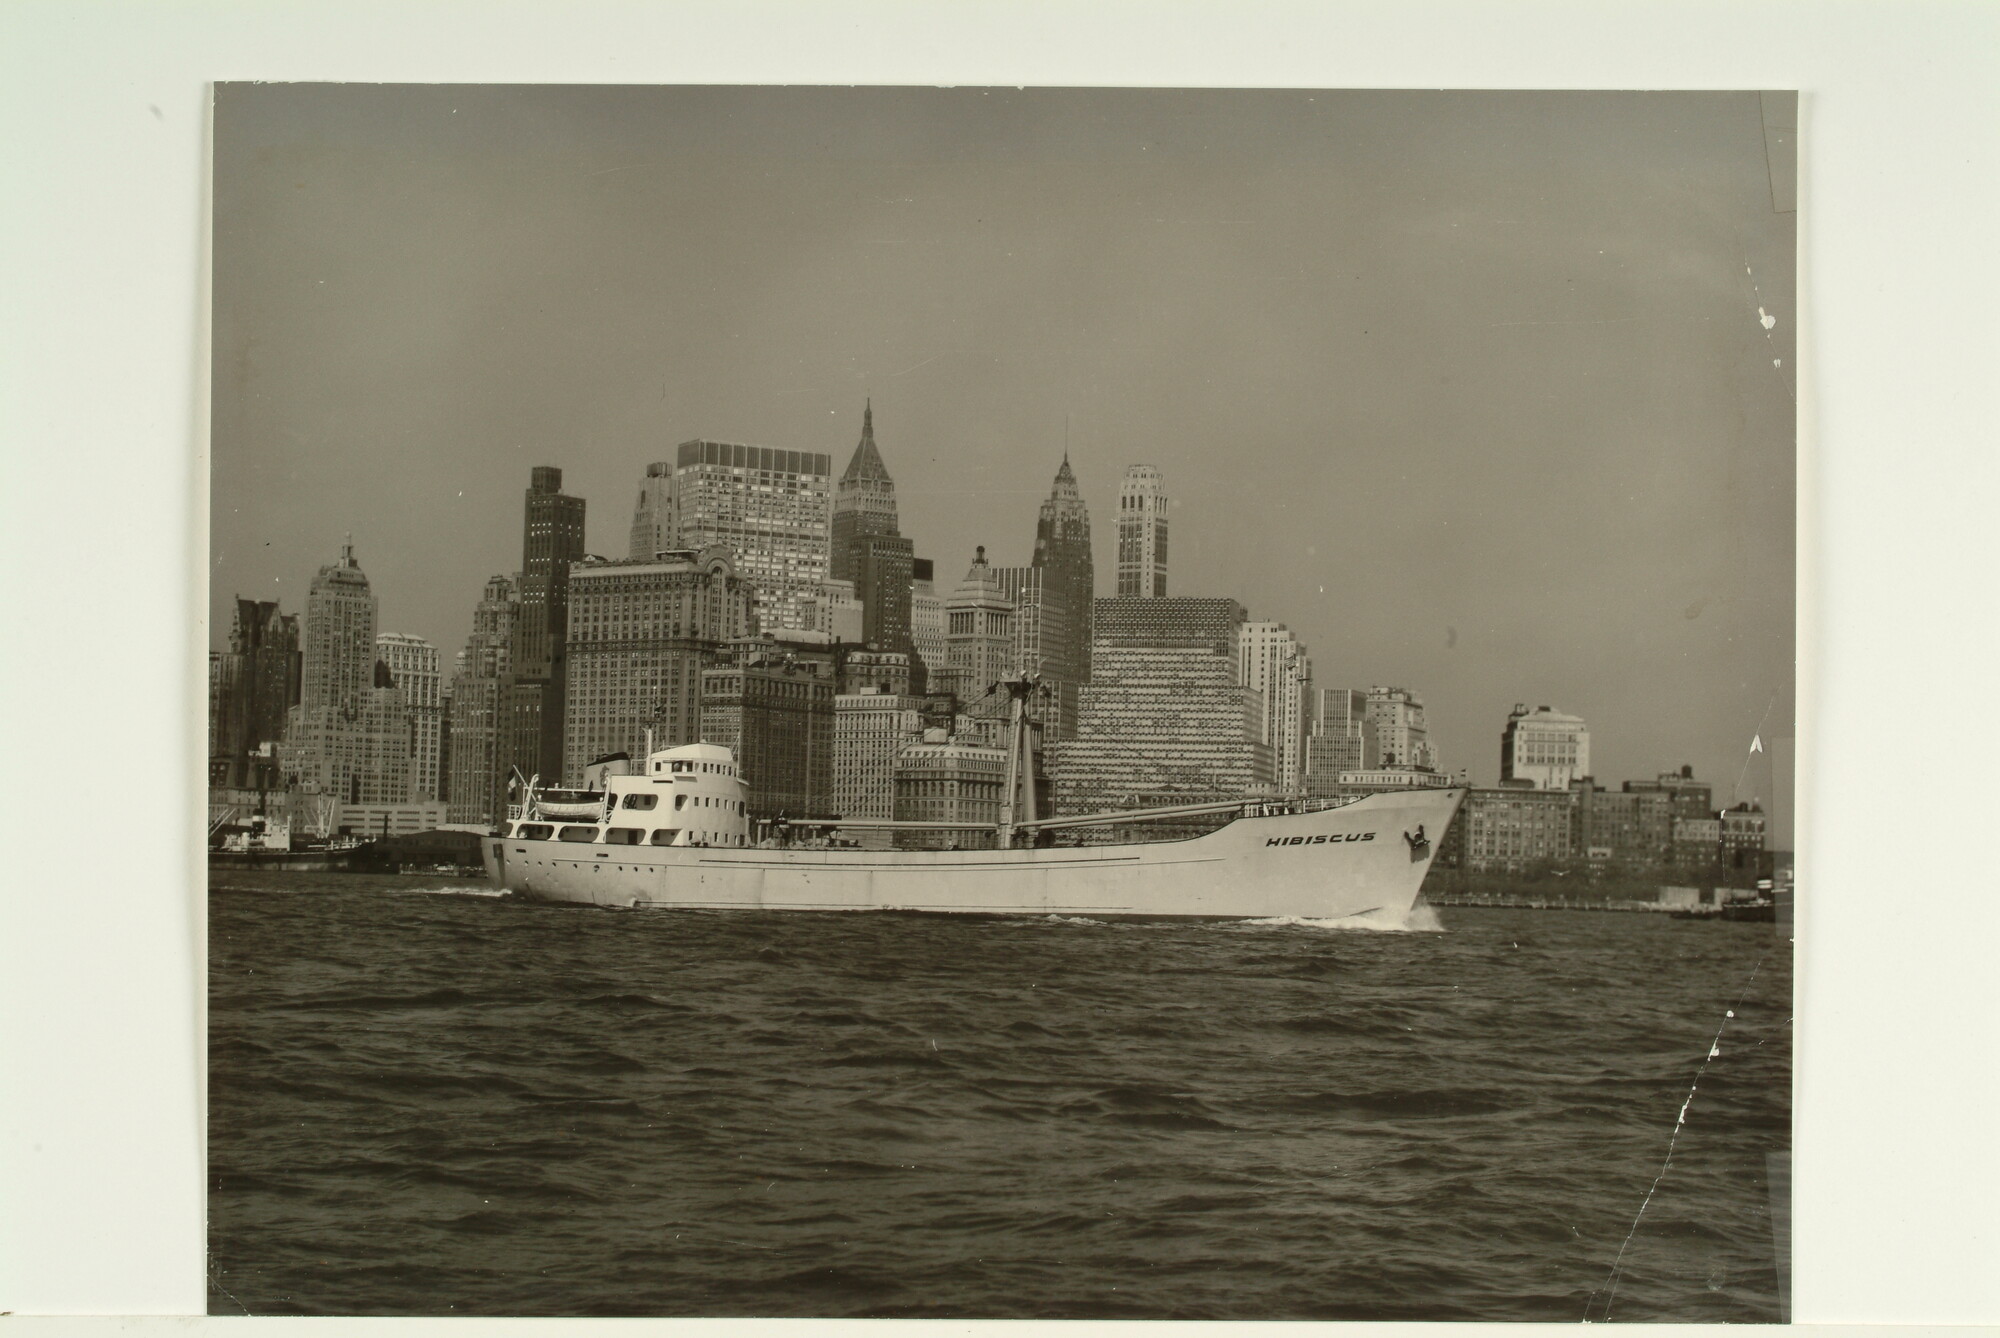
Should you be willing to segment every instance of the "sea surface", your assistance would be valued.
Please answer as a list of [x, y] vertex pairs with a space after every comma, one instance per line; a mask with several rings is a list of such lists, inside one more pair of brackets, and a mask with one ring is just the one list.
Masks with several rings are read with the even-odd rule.
[[628, 911], [525, 905], [448, 878], [228, 872], [209, 897], [210, 1306], [212, 1313], [1689, 1321], [1779, 1321], [1785, 1282], [1791, 1050], [1791, 943], [1772, 926], [1689, 922], [1649, 914], [1418, 908], [1427, 930], [1361, 931], [1303, 923], [1104, 923], [1057, 918]]

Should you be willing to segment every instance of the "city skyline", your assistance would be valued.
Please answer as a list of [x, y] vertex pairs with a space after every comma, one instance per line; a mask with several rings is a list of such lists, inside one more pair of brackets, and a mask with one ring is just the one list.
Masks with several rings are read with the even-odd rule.
[[[848, 457], [869, 397], [908, 535], [949, 591], [980, 542], [996, 566], [1029, 561], [1037, 509], [1066, 444], [1085, 504], [1109, 517], [1127, 464], [1156, 463], [1173, 501], [1172, 592], [1226, 598], [1297, 631], [1322, 686], [1408, 685], [1424, 695], [1441, 760], [1484, 784], [1498, 776], [1498, 725], [1518, 700], [1548, 701], [1591, 721], [1600, 779], [1641, 777], [1689, 763], [1730, 799], [1739, 769], [1754, 763], [1741, 797], [1779, 800], [1762, 765], [1791, 728], [1791, 218], [1773, 211], [1757, 95], [1330, 94], [932, 91], [222, 88], [218, 93], [214, 609], [238, 594], [300, 612], [304, 583], [348, 529], [383, 606], [380, 627], [456, 648], [487, 577], [508, 571], [514, 500], [529, 467], [555, 464], [590, 507], [586, 551], [621, 554], [644, 468], [687, 439], [730, 440]], [[780, 152], [780, 127], [823, 116], [859, 137], [810, 159]], [[414, 228], [413, 201], [472, 230], [464, 257], [443, 255]], [[825, 206], [807, 230], [774, 224], [761, 208], [813, 196]], [[722, 327], [692, 343], [632, 294]], [[1099, 595], [1113, 594], [1115, 523], [1094, 532]], [[556, 263], [535, 231], [562, 223], [589, 238]], [[1315, 206], [1324, 233], [1303, 233], [1279, 185]], [[973, 169], [998, 162], [1024, 198], [1009, 200]], [[332, 167], [306, 148], [338, 142], [355, 152]], [[763, 109], [720, 128], [700, 108]], [[502, 311], [524, 316], [501, 335], [474, 327]], [[650, 201], [672, 218], [640, 227], [633, 213]], [[421, 310], [388, 286], [421, 279]], [[663, 185], [660, 162], [703, 169]], [[341, 388], [384, 392], [356, 409]]]

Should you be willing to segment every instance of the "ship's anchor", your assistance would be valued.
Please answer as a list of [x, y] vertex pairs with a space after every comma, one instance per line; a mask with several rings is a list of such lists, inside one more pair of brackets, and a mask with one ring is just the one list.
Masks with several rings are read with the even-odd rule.
[[1422, 824], [1418, 824], [1414, 834], [1405, 830], [1403, 836], [1409, 847], [1412, 860], [1422, 858], [1430, 844], [1429, 839]]

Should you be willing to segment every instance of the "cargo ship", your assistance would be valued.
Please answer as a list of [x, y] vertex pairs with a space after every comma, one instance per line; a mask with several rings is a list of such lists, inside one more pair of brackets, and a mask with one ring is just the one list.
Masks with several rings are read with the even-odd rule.
[[[745, 784], [730, 749], [701, 742], [592, 766], [595, 783], [579, 789], [540, 792], [532, 782], [482, 847], [487, 875], [495, 886], [524, 899], [634, 909], [798, 911], [890, 911], [1085, 917], [1275, 919], [1402, 924], [1415, 902], [1436, 847], [1465, 794], [1463, 787], [1384, 792], [1349, 801], [1274, 800], [1268, 797], [1053, 818], [1035, 816], [1032, 739], [1023, 710], [1035, 683], [1026, 676], [1004, 685], [1011, 693], [1010, 741], [998, 823], [988, 825], [864, 820], [752, 826]], [[1181, 840], [1053, 845], [1064, 830], [1196, 817], [1223, 822], [1213, 830]], [[855, 838], [868, 831], [963, 832], [974, 849], [864, 849]]]

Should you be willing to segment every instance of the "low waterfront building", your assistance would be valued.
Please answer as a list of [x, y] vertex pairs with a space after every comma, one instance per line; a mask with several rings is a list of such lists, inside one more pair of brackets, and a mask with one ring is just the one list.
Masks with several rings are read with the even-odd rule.
[[1661, 868], [1672, 856], [1674, 815], [1672, 795], [1657, 789], [1606, 791], [1587, 776], [1572, 784], [1578, 807], [1576, 842], [1579, 852], [1593, 863], [1622, 865], [1645, 870]]
[[1659, 791], [1669, 796], [1673, 813], [1677, 818], [1698, 819], [1712, 818], [1715, 814], [1711, 785], [1694, 778], [1691, 766], [1683, 765], [1678, 771], [1661, 773], [1652, 781], [1625, 781], [1621, 788], [1627, 791]]
[[1720, 863], [1722, 848], [1722, 823], [1718, 817], [1691, 818], [1676, 816], [1672, 825], [1671, 862], [1679, 867], [1701, 867]]
[[447, 805], [441, 801], [428, 800], [399, 803], [357, 803], [340, 806], [337, 829], [343, 834], [365, 839], [380, 839], [433, 831], [443, 826], [447, 819]]
[[1766, 850], [1767, 826], [1765, 813], [1755, 802], [1744, 802], [1718, 813], [1720, 832], [1720, 847], [1723, 863], [1732, 869], [1755, 870], [1763, 864]]
[[1566, 865], [1574, 856], [1578, 801], [1574, 791], [1538, 789], [1527, 785], [1471, 789], [1452, 824], [1453, 864], [1468, 871], [1517, 873], [1540, 867]]

